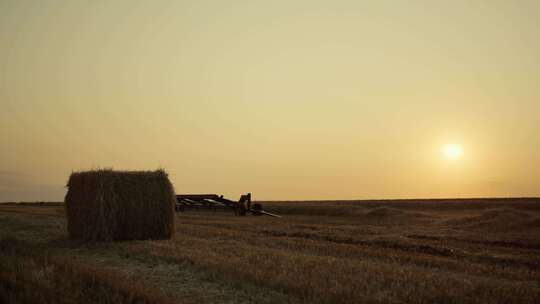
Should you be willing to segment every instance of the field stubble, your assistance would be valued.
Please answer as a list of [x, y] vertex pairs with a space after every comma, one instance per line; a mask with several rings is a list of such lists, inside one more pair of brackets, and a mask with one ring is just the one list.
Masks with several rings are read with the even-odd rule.
[[[29, 302], [37, 296], [52, 302], [77, 303], [123, 302], [132, 303], [392, 303], [404, 302], [425, 303], [530, 303], [540, 300], [540, 200], [510, 200], [392, 201], [336, 202], [265, 202], [268, 209], [284, 216], [280, 219], [261, 217], [235, 217], [231, 213], [204, 211], [177, 214], [175, 238], [165, 241], [135, 241], [112, 243], [87, 243], [67, 240], [62, 205], [0, 205], [0, 283], [0, 289], [4, 302]], [[60, 296], [55, 293], [59, 288], [70, 291]]]

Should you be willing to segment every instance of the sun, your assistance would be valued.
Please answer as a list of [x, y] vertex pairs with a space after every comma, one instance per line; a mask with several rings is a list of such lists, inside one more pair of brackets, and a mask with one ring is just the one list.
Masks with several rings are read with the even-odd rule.
[[461, 157], [463, 153], [463, 150], [461, 146], [457, 144], [449, 144], [442, 147], [442, 152], [445, 157], [449, 159], [457, 159]]

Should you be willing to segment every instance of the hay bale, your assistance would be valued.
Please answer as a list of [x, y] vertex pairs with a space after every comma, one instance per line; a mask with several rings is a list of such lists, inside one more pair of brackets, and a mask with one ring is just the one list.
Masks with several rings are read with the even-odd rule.
[[166, 172], [162, 170], [152, 171], [129, 171], [95, 170], [91, 171], [72, 173], [67, 184], [68, 190], [65, 200], [67, 219], [67, 226], [70, 237], [74, 239], [111, 241], [115, 240], [170, 239], [174, 233], [174, 206], [176, 201], [175, 192]]

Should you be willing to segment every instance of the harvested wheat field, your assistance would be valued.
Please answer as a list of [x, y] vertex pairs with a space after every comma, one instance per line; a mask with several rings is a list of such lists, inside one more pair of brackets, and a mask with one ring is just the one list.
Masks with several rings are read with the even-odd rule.
[[236, 217], [230, 212], [190, 211], [176, 214], [176, 232], [171, 240], [107, 242], [86, 242], [69, 239], [63, 204], [0, 204], [0, 302], [5, 303], [345, 303], [538, 303], [540, 298], [540, 199], [440, 200], [301, 202], [265, 202], [266, 209], [284, 215], [280, 219], [254, 216]]

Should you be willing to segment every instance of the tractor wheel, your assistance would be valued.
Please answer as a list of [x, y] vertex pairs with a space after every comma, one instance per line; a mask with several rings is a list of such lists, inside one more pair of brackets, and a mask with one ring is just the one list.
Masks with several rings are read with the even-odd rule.
[[258, 216], [262, 215], [261, 211], [263, 211], [262, 204], [258, 203], [256, 203], [252, 205], [252, 210], [254, 211], [253, 214]]
[[243, 203], [241, 203], [239, 209], [239, 215], [241, 216], [245, 216], [246, 214], [246, 205]]

